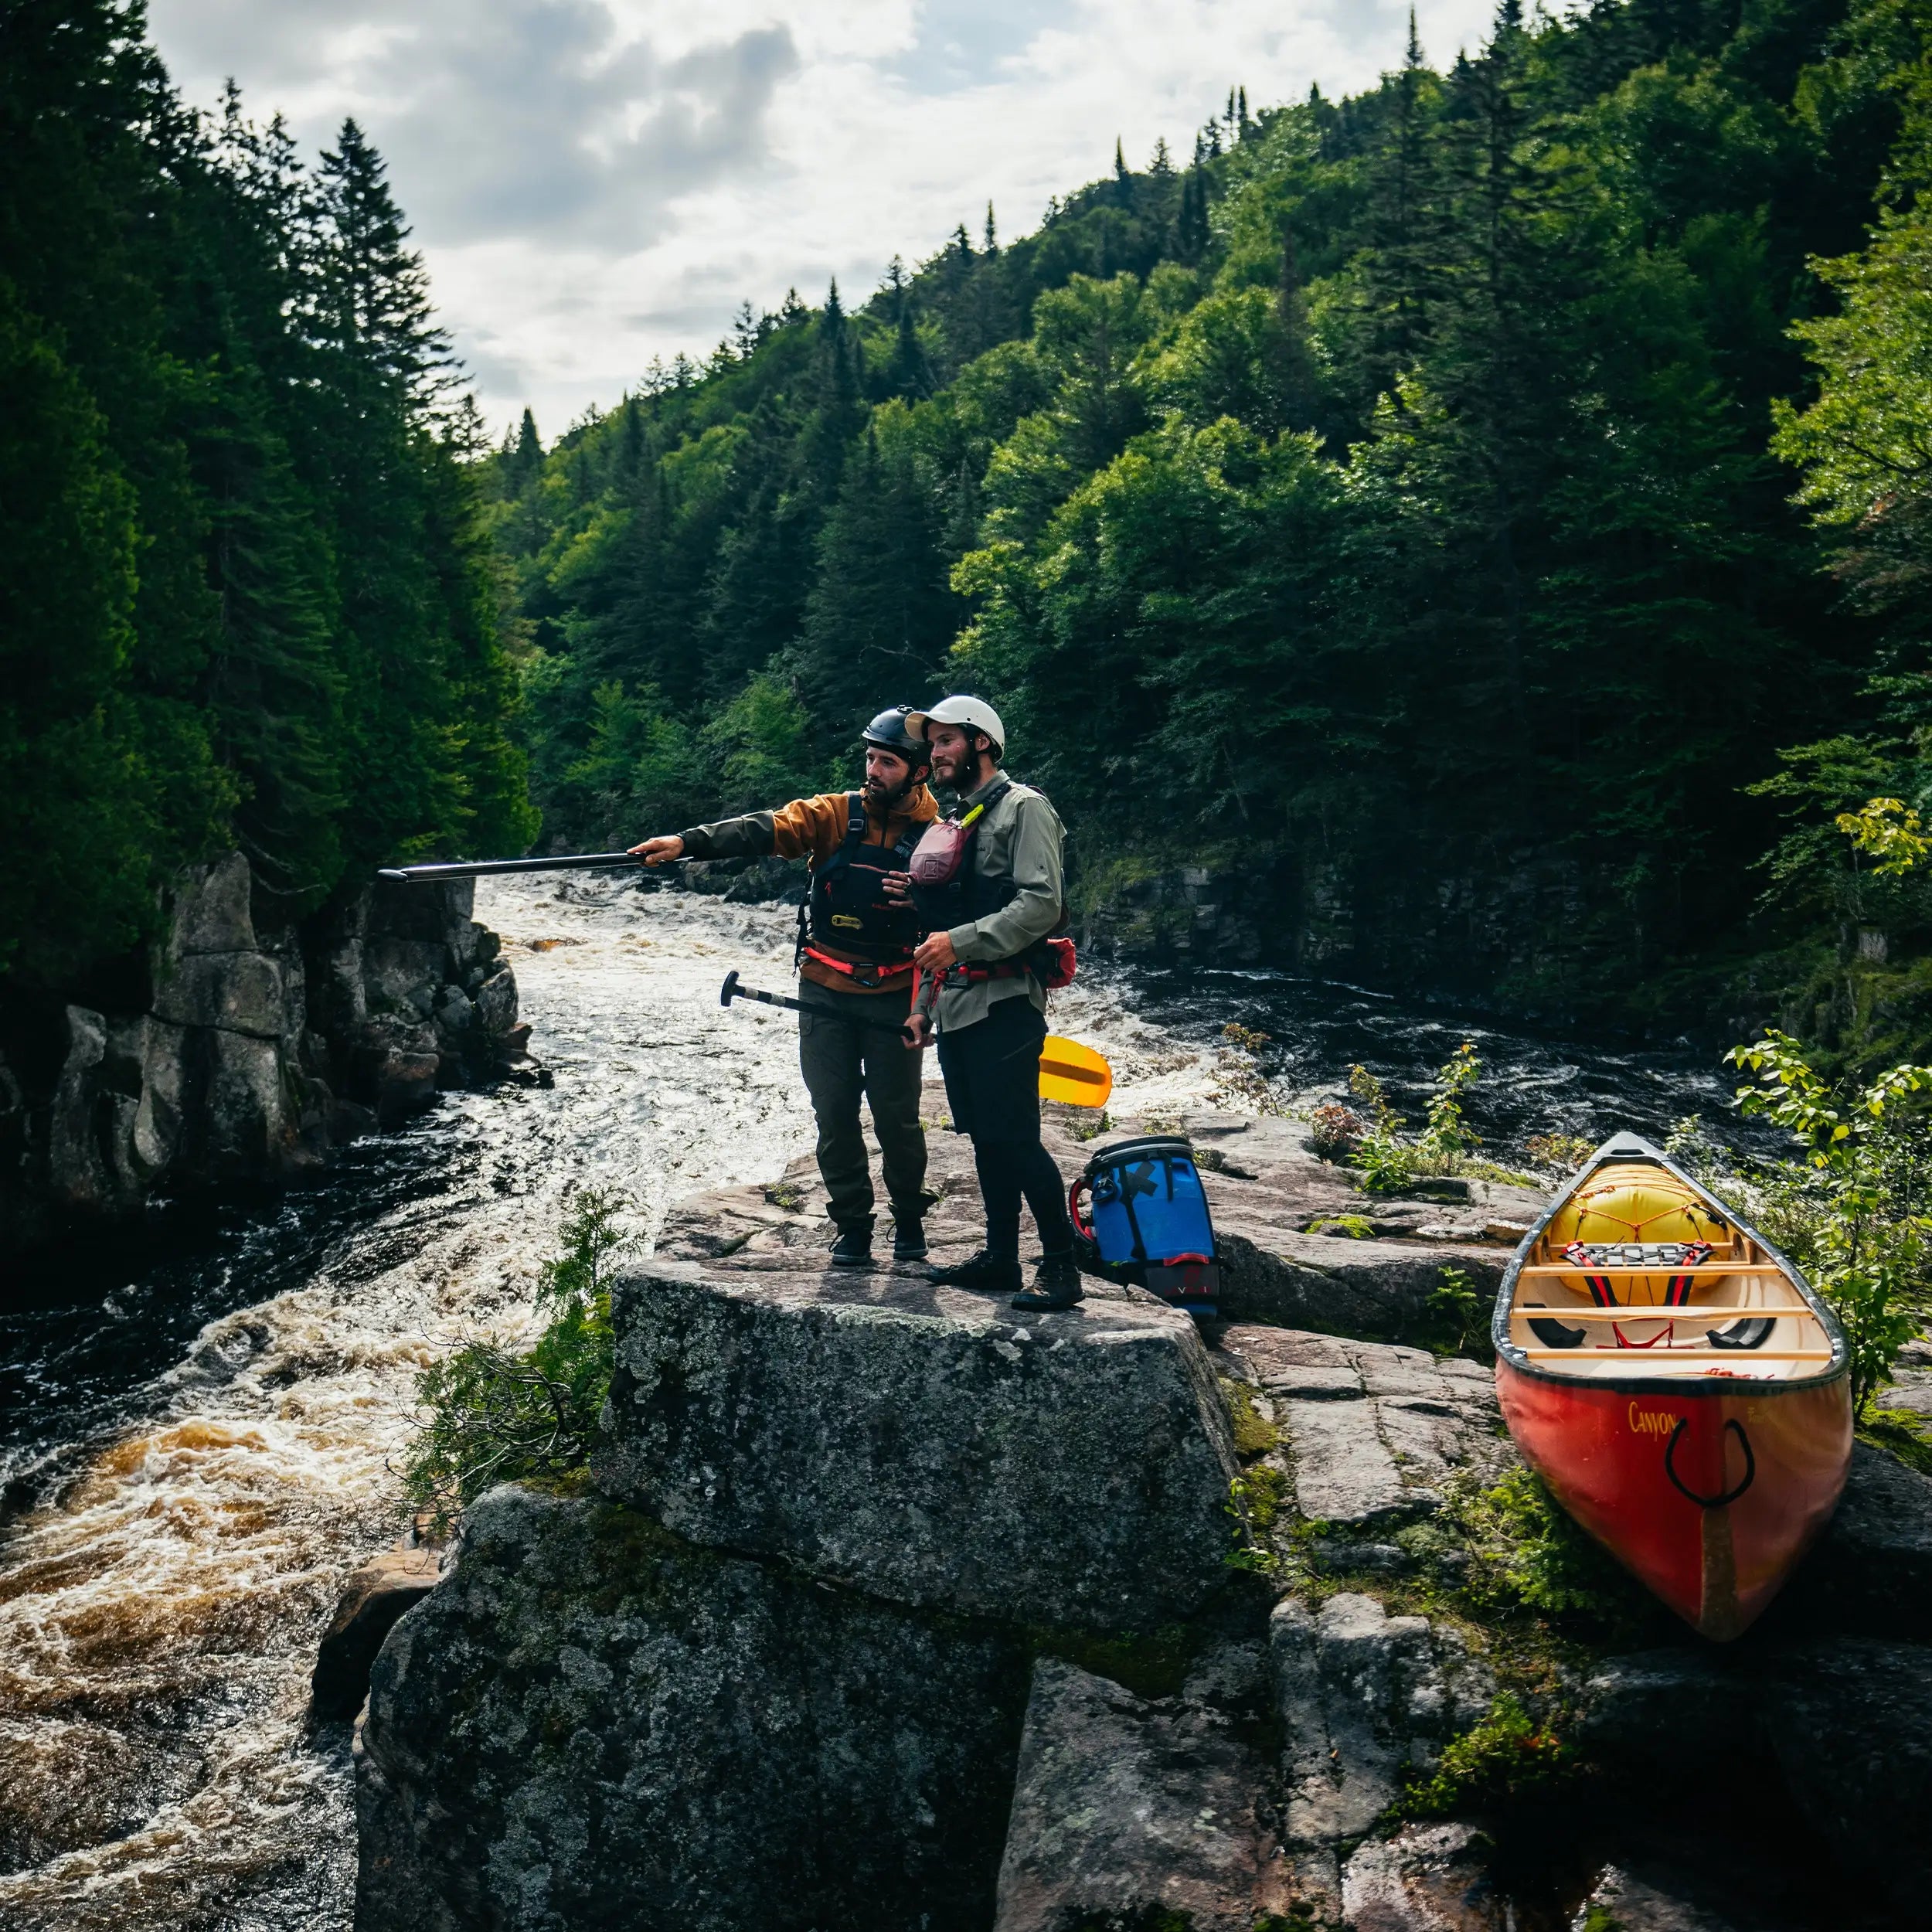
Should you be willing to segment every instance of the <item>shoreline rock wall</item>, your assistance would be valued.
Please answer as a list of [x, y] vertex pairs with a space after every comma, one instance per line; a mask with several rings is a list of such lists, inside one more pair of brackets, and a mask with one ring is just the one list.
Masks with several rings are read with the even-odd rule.
[[0, 1206], [18, 1244], [42, 1237], [63, 1222], [108, 1223], [134, 1216], [155, 1194], [294, 1180], [322, 1165], [332, 1146], [428, 1104], [437, 1091], [516, 1070], [535, 1077], [517, 1020], [516, 985], [495, 934], [473, 920], [470, 883], [412, 886], [380, 881], [298, 923], [281, 913], [239, 852], [181, 873], [168, 896], [166, 929], [149, 950], [140, 979], [100, 1006], [75, 1002], [16, 1017], [0, 1063]]

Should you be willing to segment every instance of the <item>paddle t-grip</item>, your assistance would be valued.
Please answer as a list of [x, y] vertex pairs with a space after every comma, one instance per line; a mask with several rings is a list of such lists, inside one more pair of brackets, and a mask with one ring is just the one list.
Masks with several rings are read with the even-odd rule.
[[728, 973], [723, 985], [720, 997], [721, 1007], [729, 1008], [737, 990], [740, 977], [739, 972], [734, 969]]

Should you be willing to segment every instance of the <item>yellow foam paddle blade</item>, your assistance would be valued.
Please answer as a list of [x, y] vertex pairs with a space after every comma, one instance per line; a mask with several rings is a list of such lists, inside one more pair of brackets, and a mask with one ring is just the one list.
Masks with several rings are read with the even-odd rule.
[[1113, 1076], [1107, 1062], [1094, 1049], [1066, 1039], [1050, 1036], [1044, 1041], [1039, 1070], [1040, 1097], [1083, 1107], [1098, 1108], [1104, 1105], [1112, 1089]]

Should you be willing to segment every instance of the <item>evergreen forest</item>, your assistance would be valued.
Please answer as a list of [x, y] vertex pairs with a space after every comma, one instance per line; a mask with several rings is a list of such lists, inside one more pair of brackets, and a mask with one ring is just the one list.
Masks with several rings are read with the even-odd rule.
[[151, 933], [161, 883], [181, 863], [239, 845], [263, 884], [300, 913], [396, 854], [525, 844], [536, 832], [524, 753], [512, 734], [516, 674], [505, 650], [505, 590], [488, 537], [474, 405], [466, 406], [380, 158], [353, 123], [308, 168], [279, 124], [253, 124], [233, 91], [216, 119], [185, 111], [145, 39], [140, 11], [106, 0], [0, 0], [0, 974], [29, 992], [81, 992]]
[[0, 349], [12, 406], [0, 427], [0, 970], [46, 985], [93, 969], [139, 937], [165, 868], [226, 841], [304, 903], [389, 857], [615, 844], [853, 780], [859, 728], [882, 705], [976, 689], [1008, 719], [1015, 772], [1050, 792], [1067, 823], [1077, 914], [1131, 902], [1182, 868], [1205, 868], [1264, 919], [1278, 963], [1482, 998], [1519, 1013], [1656, 1026], [1778, 1020], [1833, 1053], [1863, 1061], [1932, 1039], [1932, 900], [1924, 873], [1889, 870], [1835, 823], [1874, 798], [1932, 800], [1932, 0], [1582, 0], [1559, 13], [1502, 0], [1484, 44], [1451, 56], [1410, 40], [1362, 95], [1216, 102], [1189, 152], [1128, 156], [1010, 236], [991, 207], [876, 288], [741, 311], [709, 359], [679, 358], [546, 441], [529, 412], [498, 447], [483, 442], [377, 156], [355, 125], [305, 166], [278, 125], [185, 113], [124, 8], [0, 0]]

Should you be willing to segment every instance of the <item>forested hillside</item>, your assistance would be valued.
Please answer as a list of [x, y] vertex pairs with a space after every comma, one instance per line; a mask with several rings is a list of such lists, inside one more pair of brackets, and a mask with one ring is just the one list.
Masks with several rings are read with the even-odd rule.
[[[862, 304], [750, 313], [702, 368], [681, 362], [544, 450], [530, 420], [495, 459], [498, 540], [516, 563], [538, 795], [553, 832], [594, 842], [642, 835], [831, 779], [872, 709], [962, 683], [994, 697], [1011, 721], [1016, 768], [1051, 791], [1073, 829], [1080, 890], [1089, 901], [1179, 863], [1239, 872], [1304, 962], [1478, 991], [1531, 1010], [1763, 1011], [1774, 987], [1841, 1032], [1862, 920], [1864, 972], [1923, 934], [1923, 906], [1895, 886], [1880, 913], [1830, 817], [1877, 791], [1915, 790], [1920, 658], [1893, 563], [1835, 556], [1869, 511], [1918, 556], [1923, 526], [1894, 517], [1884, 481], [1839, 485], [1827, 451], [1861, 435], [1815, 410], [1816, 366], [1865, 367], [1862, 323], [1832, 317], [1845, 295], [1891, 272], [1898, 304], [1926, 299], [1906, 268], [1812, 267], [1863, 248], [1883, 196], [1909, 226], [1917, 175], [1894, 154], [1927, 45], [1923, 0], [1598, 0], [1555, 22], [1506, 0], [1482, 49], [1437, 67], [1413, 42], [1372, 93], [1254, 110], [1237, 94], [1185, 156], [1116, 168], [1005, 245], [988, 217]], [[1812, 506], [1794, 503], [1798, 461], [1815, 461]]]
[[316, 166], [304, 168], [279, 125], [252, 126], [234, 99], [217, 125], [184, 111], [143, 38], [141, 10], [100, 0], [0, 0], [0, 971], [13, 988], [70, 989], [111, 965], [152, 927], [161, 883], [182, 862], [240, 844], [261, 883], [299, 913], [386, 857], [450, 847], [520, 845], [534, 832], [522, 753], [507, 735], [515, 680], [502, 648], [501, 594], [443, 342], [379, 158], [352, 123]]

